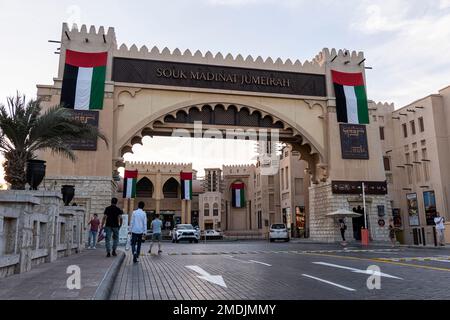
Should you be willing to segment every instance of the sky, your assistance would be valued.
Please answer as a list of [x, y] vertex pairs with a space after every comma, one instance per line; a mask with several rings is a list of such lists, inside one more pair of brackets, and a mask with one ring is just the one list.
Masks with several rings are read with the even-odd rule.
[[[58, 56], [54, 54], [58, 46], [47, 41], [60, 39], [61, 25], [65, 22], [110, 27], [115, 27], [119, 44], [164, 48], [197, 51], [237, 55], [237, 54], [267, 57], [305, 61], [311, 60], [323, 47], [364, 51], [367, 64], [374, 69], [366, 71], [368, 97], [378, 102], [393, 102], [398, 108], [450, 85], [450, 0], [313, 0], [226, 0], [102, 1], [67, 1], [63, 0], [19, 1], [0, 0], [0, 38], [2, 45], [0, 52], [0, 103], [4, 103], [7, 97], [18, 91], [32, 98], [36, 93], [36, 84], [52, 84], [52, 79], [57, 75]], [[169, 144], [161, 139], [151, 139], [136, 151], [136, 159], [150, 159], [149, 152], [157, 147], [164, 149]], [[171, 152], [173, 162], [186, 162], [184, 154]], [[252, 158], [251, 152], [245, 152], [244, 156], [231, 159], [235, 162], [245, 162]], [[206, 163], [204, 157], [196, 159]], [[221, 159], [216, 157], [212, 164]], [[224, 146], [216, 146], [222, 151]]]

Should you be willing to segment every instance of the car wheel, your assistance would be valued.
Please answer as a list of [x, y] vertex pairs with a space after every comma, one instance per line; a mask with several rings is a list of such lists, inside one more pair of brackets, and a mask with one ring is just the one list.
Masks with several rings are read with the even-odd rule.
[[194, 240], [194, 241], [197, 245], [199, 242], [199, 240]]
[[176, 243], [179, 243], [180, 241], [181, 240], [176, 240]]
[[288, 237], [285, 241], [285, 242], [289, 242], [290, 240]]
[[190, 241], [188, 242], [192, 244], [193, 242], [193, 240], [188, 240]]
[[271, 244], [273, 241], [274, 243], [274, 239], [270, 239]]

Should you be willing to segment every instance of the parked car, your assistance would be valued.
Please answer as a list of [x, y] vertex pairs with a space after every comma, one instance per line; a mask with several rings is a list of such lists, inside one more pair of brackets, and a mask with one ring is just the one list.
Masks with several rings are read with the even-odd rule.
[[287, 242], [290, 241], [289, 232], [285, 224], [274, 224], [270, 226], [269, 238], [270, 242], [274, 242], [276, 240], [283, 240]]
[[203, 233], [202, 231], [202, 238], [204, 239], [206, 236], [206, 239], [222, 239], [223, 237], [222, 233], [219, 231], [211, 229], [207, 230], [206, 229]]
[[193, 242], [198, 243], [200, 238], [200, 232], [190, 224], [180, 224], [176, 226], [172, 232], [172, 242], [174, 243], [178, 243], [181, 241], [186, 240], [190, 242], [191, 243]]

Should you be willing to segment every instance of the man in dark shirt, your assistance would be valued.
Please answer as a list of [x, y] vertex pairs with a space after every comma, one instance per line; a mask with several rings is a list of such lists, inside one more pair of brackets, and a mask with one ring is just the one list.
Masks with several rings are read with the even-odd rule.
[[106, 243], [107, 257], [111, 257], [111, 235], [113, 239], [112, 252], [112, 256], [117, 256], [116, 251], [118, 245], [119, 239], [119, 230], [122, 225], [123, 220], [122, 219], [123, 211], [117, 207], [118, 199], [114, 197], [111, 201], [111, 206], [107, 207], [104, 212], [102, 223], [102, 229], [104, 226], [106, 235], [105, 241]]

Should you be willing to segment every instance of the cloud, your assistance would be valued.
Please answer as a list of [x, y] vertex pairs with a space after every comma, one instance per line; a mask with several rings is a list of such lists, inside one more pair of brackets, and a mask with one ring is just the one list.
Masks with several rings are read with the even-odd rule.
[[443, 1], [417, 7], [412, 3], [400, 1], [394, 3], [375, 5], [367, 1], [358, 8], [358, 12], [364, 13], [357, 17], [351, 25], [353, 32], [358, 32], [371, 39], [376, 39], [364, 49], [366, 56], [375, 69], [368, 72], [371, 89], [370, 93], [373, 99], [399, 102], [399, 107], [433, 93], [450, 83], [450, 65], [448, 59], [450, 47], [450, 12], [439, 10]]

